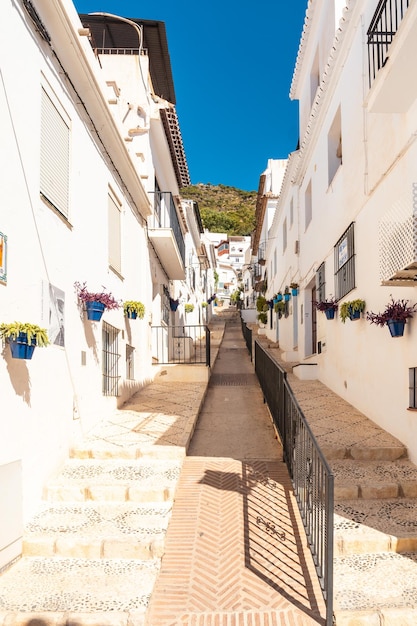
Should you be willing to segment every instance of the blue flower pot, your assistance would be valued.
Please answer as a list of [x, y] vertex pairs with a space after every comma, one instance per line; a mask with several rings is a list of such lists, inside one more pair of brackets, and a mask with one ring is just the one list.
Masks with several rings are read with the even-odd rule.
[[136, 319], [137, 317], [137, 313], [136, 311], [132, 311], [128, 310], [127, 313], [127, 317], [130, 319]]
[[334, 319], [335, 315], [335, 309], [326, 309], [325, 312], [326, 318], [329, 320]]
[[284, 295], [284, 301], [287, 302], [290, 300], [290, 295], [291, 294], [287, 293], [285, 294]]
[[282, 294], [278, 294], [277, 297], [277, 302], [278, 302], [282, 301], [283, 297]]
[[28, 342], [27, 335], [26, 333], [19, 333], [16, 339], [8, 339], [8, 343], [10, 344], [11, 353], [13, 358], [22, 359], [31, 359], [33, 355], [34, 350], [36, 346], [36, 341], [33, 337], [30, 345]]
[[360, 319], [361, 312], [358, 310], [354, 310], [356, 311], [349, 310], [349, 317], [351, 321], [355, 320]]
[[86, 308], [88, 320], [95, 321], [100, 321], [104, 311], [105, 307], [103, 303], [96, 301], [86, 302]]
[[404, 333], [405, 321], [402, 321], [388, 320], [387, 323], [388, 326], [392, 337], [399, 337], [403, 336]]
[[298, 289], [294, 288], [296, 289], [292, 289], [292, 296], [297, 296], [298, 294]]

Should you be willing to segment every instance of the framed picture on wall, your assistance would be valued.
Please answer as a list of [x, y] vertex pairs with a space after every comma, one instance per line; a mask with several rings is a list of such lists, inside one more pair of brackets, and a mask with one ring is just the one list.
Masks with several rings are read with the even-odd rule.
[[5, 284], [7, 283], [7, 236], [0, 231], [0, 283]]

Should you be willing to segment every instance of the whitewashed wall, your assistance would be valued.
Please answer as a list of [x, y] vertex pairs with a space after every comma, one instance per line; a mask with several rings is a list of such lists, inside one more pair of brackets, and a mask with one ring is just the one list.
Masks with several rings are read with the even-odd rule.
[[[294, 313], [279, 322], [279, 343], [290, 361], [296, 355], [299, 362], [318, 363], [318, 377], [328, 386], [406, 444], [413, 462], [417, 462], [417, 437], [416, 412], [408, 410], [408, 369], [416, 366], [417, 318], [407, 323], [404, 338], [391, 339], [388, 328], [379, 328], [363, 319], [356, 322], [326, 319], [323, 313], [317, 312], [317, 341], [321, 341], [322, 353], [311, 353], [312, 328], [311, 299], [317, 270], [321, 263], [326, 262], [326, 296], [334, 295], [334, 246], [350, 224], [354, 221], [356, 286], [340, 302], [361, 298], [365, 300], [367, 310], [382, 311], [392, 294], [395, 299], [408, 299], [413, 303], [417, 301], [417, 292], [414, 284], [382, 286], [380, 277], [379, 220], [398, 200], [412, 204], [412, 186], [417, 180], [417, 148], [415, 130], [417, 126], [417, 109], [415, 101], [404, 113], [374, 113], [366, 105], [368, 96], [366, 30], [377, 3], [363, 1], [349, 4], [349, 10], [343, 12], [334, 49], [329, 44], [329, 35], [342, 8], [341, 3], [336, 3], [336, 12], [325, 13], [323, 3], [309, 3], [307, 27], [300, 48], [291, 96], [300, 100], [300, 150], [292, 156], [270, 235], [268, 267], [272, 267], [274, 250], [278, 253], [277, 269], [270, 284], [270, 296], [295, 276], [299, 278], [300, 294], [297, 299], [298, 321], [298, 347], [294, 354]], [[329, 185], [328, 179], [328, 134], [339, 107], [341, 112], [343, 163]], [[311, 110], [310, 75], [313, 59], [318, 49], [322, 65], [321, 86], [316, 104]], [[296, 214], [293, 231], [287, 232], [287, 250], [282, 249], [283, 220], [289, 220], [291, 197]], [[306, 191], [310, 183], [312, 191], [312, 220], [306, 227]], [[299, 240], [299, 255], [294, 255], [293, 240]], [[275, 337], [275, 330], [268, 335]]]

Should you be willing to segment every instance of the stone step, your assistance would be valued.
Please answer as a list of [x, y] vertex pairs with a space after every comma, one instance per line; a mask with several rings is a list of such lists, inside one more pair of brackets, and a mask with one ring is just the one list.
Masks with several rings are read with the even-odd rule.
[[407, 460], [398, 460], [388, 463], [381, 461], [360, 461], [347, 459], [329, 462], [335, 478], [335, 501], [357, 499], [355, 498], [372, 499], [412, 498], [417, 497], [417, 466]]
[[334, 530], [334, 556], [341, 556], [351, 554], [392, 551], [397, 553], [417, 551], [417, 500], [405, 498], [383, 500], [365, 500], [359, 499], [336, 502], [335, 507]]
[[399, 554], [391, 552], [379, 552], [334, 558], [334, 611], [337, 626], [381, 626], [415, 626], [417, 622], [417, 554], [410, 552]]
[[[71, 624], [95, 626], [141, 626], [159, 568], [159, 561], [144, 561], [125, 559], [82, 559], [23, 557], [0, 576], [0, 624], [14, 625], [35, 624], [50, 624], [54, 626]], [[35, 613], [45, 615], [38, 621], [30, 621]]]
[[87, 558], [124, 558], [145, 560], [161, 557], [163, 553], [165, 536], [171, 514], [171, 504], [140, 505], [128, 502], [116, 503], [78, 502], [74, 503], [42, 503], [37, 512], [24, 529], [23, 544], [23, 555], [28, 556]]
[[133, 461], [126, 461], [110, 459], [104, 460], [88, 459], [84, 460], [70, 459], [55, 478], [50, 480], [44, 491], [44, 500], [51, 502], [61, 501], [78, 502], [91, 500], [98, 501], [112, 501], [155, 502], [172, 501], [180, 473], [182, 462], [177, 460], [157, 461], [148, 459]]
[[88, 440], [78, 444], [70, 450], [70, 457], [78, 459], [96, 459], [101, 460], [110, 459], [133, 460], [143, 459], [162, 460], [183, 460], [186, 454], [185, 447], [175, 446], [144, 444], [121, 445], [105, 441], [99, 441], [96, 439], [90, 441]]

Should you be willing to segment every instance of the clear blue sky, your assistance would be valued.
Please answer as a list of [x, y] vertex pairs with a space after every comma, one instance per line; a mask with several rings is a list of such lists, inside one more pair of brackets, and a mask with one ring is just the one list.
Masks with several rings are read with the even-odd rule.
[[229, 185], [247, 190], [257, 190], [260, 175], [265, 168], [269, 158], [285, 158], [296, 148], [298, 140], [298, 104], [288, 98], [308, 0], [211, 0], [204, 2], [197, 0], [74, 0], [78, 13], [107, 12], [126, 17], [160, 20], [165, 22], [177, 102], [176, 106], [192, 183], [198, 182]]

